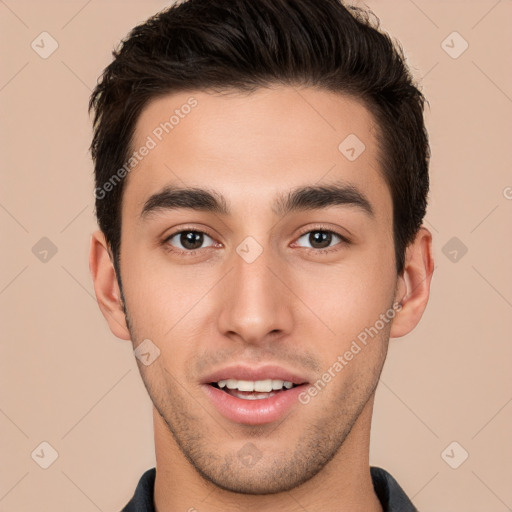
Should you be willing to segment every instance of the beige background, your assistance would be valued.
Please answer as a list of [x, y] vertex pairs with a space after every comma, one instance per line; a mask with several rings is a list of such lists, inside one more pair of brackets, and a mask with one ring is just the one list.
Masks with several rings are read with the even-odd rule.
[[[92, 166], [88, 152], [91, 130], [86, 108], [89, 94], [110, 56], [111, 50], [130, 28], [166, 6], [167, 1], [54, 1], [0, 0], [1, 71], [0, 76], [2, 186], [0, 192], [1, 259], [0, 284], [1, 331], [0, 352], [0, 512], [43, 510], [85, 512], [120, 510], [131, 496], [144, 469], [154, 466], [151, 408], [130, 345], [112, 336], [97, 306], [88, 269], [89, 234], [94, 230]], [[434, 234], [436, 265], [429, 306], [418, 328], [406, 337], [393, 340], [377, 394], [372, 436], [371, 463], [389, 469], [422, 512], [500, 512], [512, 509], [512, 390], [510, 333], [512, 325], [512, 181], [511, 164], [512, 86], [511, 49], [512, 0], [435, 1], [418, 0], [376, 1], [367, 2], [381, 19], [382, 26], [403, 43], [410, 63], [431, 105], [427, 115], [432, 151], [430, 205], [426, 223]], [[30, 45], [45, 30], [59, 43], [56, 51], [44, 60]], [[38, 465], [50, 458], [50, 449], [39, 444], [46, 441], [59, 453], [54, 463], [45, 470]], [[208, 508], [204, 497], [195, 497], [194, 505], [199, 512]], [[456, 469], [449, 466], [460, 462], [465, 449], [470, 457]], [[469, 47], [454, 59], [466, 40]], [[48, 241], [47, 237], [58, 251], [53, 255]]]

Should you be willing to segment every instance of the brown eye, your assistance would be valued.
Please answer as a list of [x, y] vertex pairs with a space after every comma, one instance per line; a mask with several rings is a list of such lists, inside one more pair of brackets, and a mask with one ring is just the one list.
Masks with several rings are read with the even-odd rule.
[[165, 240], [172, 246], [177, 248], [181, 250], [190, 251], [202, 248], [202, 246], [206, 239], [213, 241], [209, 236], [202, 232], [198, 231], [187, 230], [175, 233], [169, 237]]
[[297, 241], [303, 240], [309, 244], [305, 246], [313, 249], [317, 249], [321, 250], [330, 247], [332, 242], [337, 238], [341, 241], [344, 241], [344, 238], [337, 234], [331, 231], [325, 230], [321, 230], [317, 229], [308, 232], [302, 235]]

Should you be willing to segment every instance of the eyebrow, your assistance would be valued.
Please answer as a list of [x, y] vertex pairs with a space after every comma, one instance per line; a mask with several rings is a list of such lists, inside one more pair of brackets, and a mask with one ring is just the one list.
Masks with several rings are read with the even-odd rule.
[[[351, 184], [338, 182], [330, 184], [301, 186], [278, 196], [274, 201], [272, 207], [273, 214], [282, 217], [292, 212], [323, 209], [334, 206], [343, 206], [356, 207], [369, 216], [374, 218], [374, 210], [370, 202], [364, 193]], [[140, 215], [143, 220], [153, 213], [169, 210], [186, 209], [215, 213], [226, 216], [231, 215], [231, 210], [225, 197], [217, 191], [209, 188], [185, 187], [167, 186], [160, 191], [150, 196], [145, 202]]]

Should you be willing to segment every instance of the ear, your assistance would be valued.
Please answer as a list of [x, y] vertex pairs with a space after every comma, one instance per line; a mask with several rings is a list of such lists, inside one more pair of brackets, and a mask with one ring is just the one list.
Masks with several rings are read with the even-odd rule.
[[113, 334], [117, 337], [124, 340], [130, 340], [131, 337], [128, 329], [121, 299], [121, 295], [116, 276], [109, 249], [103, 232], [98, 230], [92, 234], [89, 261], [89, 267], [93, 279], [96, 298], [101, 311], [106, 319]]
[[402, 307], [393, 320], [390, 337], [401, 337], [413, 330], [419, 322], [427, 305], [430, 291], [430, 284], [434, 268], [434, 262], [432, 252], [432, 236], [429, 230], [422, 226], [419, 230], [413, 242], [407, 247], [406, 251], [404, 273], [398, 278], [395, 299]]

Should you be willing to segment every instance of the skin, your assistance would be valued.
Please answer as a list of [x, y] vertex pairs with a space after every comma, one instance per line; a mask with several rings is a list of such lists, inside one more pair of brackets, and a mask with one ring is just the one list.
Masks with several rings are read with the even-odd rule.
[[[150, 102], [137, 121], [133, 147], [138, 149], [156, 127], [193, 95], [199, 103], [128, 175], [122, 207], [121, 273], [128, 323], [123, 311], [120, 291], [107, 242], [99, 230], [92, 235], [90, 263], [98, 303], [115, 336], [132, 341], [134, 349], [148, 337], [160, 350], [160, 356], [149, 367], [136, 360], [153, 405], [156, 458], [155, 507], [160, 512], [180, 510], [217, 511], [382, 511], [373, 489], [369, 469], [369, 438], [375, 390], [386, 355], [389, 338], [407, 335], [418, 323], [427, 304], [433, 267], [431, 233], [423, 226], [407, 250], [404, 275], [396, 275], [392, 231], [392, 199], [378, 164], [377, 129], [373, 117], [358, 100], [317, 89], [280, 86], [255, 91], [249, 95], [236, 92], [217, 94], [198, 91], [174, 93]], [[282, 421], [256, 426], [233, 423], [218, 413], [201, 388], [200, 381], [208, 373], [240, 361], [254, 367], [267, 363], [280, 365], [315, 383], [366, 328], [374, 325], [379, 316], [402, 301], [402, 308], [386, 326], [306, 405], [297, 403]], [[339, 180], [355, 185], [371, 202], [373, 217], [353, 205], [336, 206], [278, 216], [271, 210], [274, 197], [301, 185], [328, 184]], [[188, 209], [162, 210], [142, 220], [140, 215], [147, 198], [167, 185], [209, 187], [224, 195], [231, 209], [231, 216]], [[207, 232], [201, 247], [193, 256], [179, 253], [187, 250], [177, 237], [165, 240], [182, 228]], [[338, 144], [353, 132], [367, 147], [353, 163], [338, 150]], [[308, 235], [320, 226], [349, 238], [349, 245], [334, 236], [325, 255]], [[260, 244], [264, 252], [250, 264], [240, 257], [235, 248], [249, 235]], [[236, 453], [250, 442], [262, 457], [254, 465], [246, 466]]]

